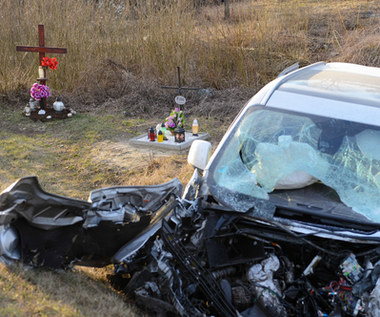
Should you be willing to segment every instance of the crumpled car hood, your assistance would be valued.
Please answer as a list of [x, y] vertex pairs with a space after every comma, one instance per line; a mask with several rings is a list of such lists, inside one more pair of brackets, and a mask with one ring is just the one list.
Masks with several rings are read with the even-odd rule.
[[162, 220], [170, 214], [177, 204], [177, 198], [181, 195], [183, 186], [177, 178], [164, 184], [149, 186], [123, 186], [106, 188], [94, 191], [90, 196], [92, 201], [82, 201], [48, 193], [43, 190], [39, 184], [36, 176], [21, 178], [0, 195], [0, 258], [7, 260], [21, 260], [25, 263], [37, 266], [64, 267], [77, 263], [82, 265], [103, 266], [126, 256], [123, 247], [128, 243], [134, 244], [135, 250], [160, 228]]

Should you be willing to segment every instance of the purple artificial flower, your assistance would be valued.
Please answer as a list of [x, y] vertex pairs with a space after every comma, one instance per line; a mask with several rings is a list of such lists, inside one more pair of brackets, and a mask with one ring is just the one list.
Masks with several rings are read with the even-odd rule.
[[46, 98], [52, 95], [51, 94], [49, 87], [41, 84], [35, 83], [34, 83], [30, 91], [31, 97], [32, 97], [36, 100], [39, 101], [43, 98]]
[[175, 124], [176, 123], [173, 122], [169, 123], [169, 127], [172, 128], [176, 127], [175, 126]]
[[175, 112], [179, 112], [179, 108], [176, 107], [174, 110]]

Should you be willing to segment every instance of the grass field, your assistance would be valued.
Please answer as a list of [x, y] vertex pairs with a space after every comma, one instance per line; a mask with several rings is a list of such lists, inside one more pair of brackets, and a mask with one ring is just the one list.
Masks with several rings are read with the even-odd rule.
[[[131, 147], [128, 142], [131, 137], [144, 133], [147, 127], [155, 122], [144, 119], [130, 119], [114, 114], [78, 114], [69, 120], [55, 121], [47, 123], [35, 122], [25, 118], [20, 111], [0, 106], [0, 110], [3, 119], [0, 123], [0, 192], [17, 179], [29, 175], [38, 175], [41, 185], [45, 190], [53, 193], [87, 200], [90, 191], [102, 187], [121, 185], [139, 185], [158, 184], [177, 177], [185, 184], [193, 172], [191, 167], [186, 164], [186, 153], [152, 151], [148, 149]], [[122, 295], [111, 289], [106, 277], [113, 270], [112, 266], [100, 269], [77, 267], [74, 271], [58, 272], [47, 270], [25, 269], [18, 267], [8, 269], [0, 263], [0, 316], [138, 316], [142, 314]], [[209, 130], [214, 140], [218, 140], [223, 131], [218, 131], [214, 128]]]
[[0, 264], [0, 316], [138, 316], [143, 315], [133, 305], [125, 302], [123, 297], [109, 288], [105, 274], [110, 268], [98, 270], [86, 268], [80, 268], [72, 272], [56, 272], [45, 270], [26, 270], [20, 267], [7, 268]]
[[[223, 6], [208, 6], [196, 9], [191, 6], [192, 1], [178, 0], [166, 1], [167, 7], [158, 6], [159, 0], [139, 1], [139, 5], [131, 6], [129, 1], [21, 0], [0, 0], [0, 115], [0, 191], [19, 178], [28, 175], [38, 175], [43, 189], [54, 193], [87, 200], [90, 191], [104, 186], [158, 184], [177, 176], [185, 184], [193, 171], [186, 163], [186, 155], [132, 148], [128, 142], [130, 138], [146, 132], [147, 127], [154, 125], [168, 115], [173, 103], [174, 92], [161, 89], [161, 85], [176, 85], [176, 67], [181, 65], [183, 85], [210, 88], [213, 96], [204, 97], [195, 92], [184, 92], [189, 102], [186, 106], [187, 129], [194, 115], [198, 118], [202, 129], [210, 133], [214, 145], [218, 142], [235, 114], [248, 98], [283, 69], [297, 61], [304, 65], [321, 60], [352, 62], [380, 67], [380, 3], [369, 0], [281, 0], [231, 1], [231, 18], [225, 21]], [[112, 271], [111, 267], [100, 269], [78, 268], [70, 272], [24, 269], [20, 267], [8, 268], [0, 264], [0, 316], [138, 316], [142, 314], [123, 296], [110, 288], [106, 275]], [[58, 71], [48, 71], [49, 84], [55, 96], [62, 95], [66, 104], [79, 112], [72, 119], [45, 123], [28, 121], [21, 112], [29, 98], [29, 89], [37, 75], [37, 54], [16, 52], [15, 45], [37, 45], [37, 23], [45, 24], [46, 46], [68, 47], [68, 55], [58, 57]]]
[[0, 59], [0, 95], [7, 100], [18, 101], [27, 97], [28, 91], [37, 76], [37, 54], [16, 52], [15, 45], [38, 45], [37, 25], [42, 22], [45, 26], [46, 46], [67, 47], [69, 53], [56, 56], [59, 62], [57, 71], [48, 71], [48, 83], [53, 91], [53, 95], [62, 94], [67, 100], [88, 104], [102, 104], [110, 98], [119, 98], [129, 90], [128, 81], [147, 82], [153, 81], [167, 85], [176, 83], [176, 67], [181, 66], [183, 84], [220, 89], [245, 86], [256, 90], [278, 74], [284, 68], [298, 61], [303, 65], [322, 60], [354, 61], [375, 66], [379, 65], [378, 52], [380, 3], [373, 0], [350, 0], [344, 1], [316, 0], [249, 0], [231, 1], [231, 18], [225, 21], [223, 6], [208, 6], [195, 9], [192, 5], [193, 1], [181, 0], [166, 1], [166, 6], [160, 5], [158, 0], [137, 1], [138, 5], [130, 5], [134, 1], [112, 0], [97, 1], [58, 0], [2, 0], [0, 4], [0, 40], [2, 44]]

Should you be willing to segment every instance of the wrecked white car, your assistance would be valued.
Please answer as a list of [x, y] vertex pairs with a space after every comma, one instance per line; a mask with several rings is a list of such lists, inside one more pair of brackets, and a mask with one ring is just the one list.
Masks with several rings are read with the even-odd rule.
[[287, 71], [266, 86], [248, 102], [229, 129], [212, 157], [208, 160], [209, 143], [202, 141], [194, 142], [189, 154], [189, 162], [197, 169], [181, 197], [182, 188], [177, 181], [162, 185], [164, 189], [145, 192], [146, 188], [117, 188], [97, 190], [91, 196], [90, 203], [60, 198], [43, 192], [32, 178], [23, 179], [0, 196], [0, 250], [3, 261], [19, 260], [29, 264], [56, 266], [115, 264], [115, 273], [110, 279], [113, 286], [135, 298], [136, 303], [159, 315], [204, 316], [380, 316], [380, 69], [342, 63], [317, 63], [304, 68]]

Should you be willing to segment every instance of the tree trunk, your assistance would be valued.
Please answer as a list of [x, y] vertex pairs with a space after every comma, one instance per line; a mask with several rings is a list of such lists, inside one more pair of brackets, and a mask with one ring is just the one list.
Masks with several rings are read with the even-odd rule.
[[198, 9], [199, 7], [200, 9], [200, 7], [205, 5], [205, 1], [203, 0], [193, 0], [193, 3], [194, 7]]
[[225, 8], [225, 19], [229, 19], [230, 17], [230, 9], [229, 2], [231, 1], [227, 0], [224, 0]]

